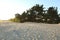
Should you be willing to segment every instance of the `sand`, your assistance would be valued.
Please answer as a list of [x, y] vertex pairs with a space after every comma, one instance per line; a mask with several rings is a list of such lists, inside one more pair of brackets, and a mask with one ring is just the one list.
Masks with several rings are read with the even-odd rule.
[[0, 40], [60, 40], [60, 24], [49, 24], [37, 23], [27, 22], [23, 23], [19, 23], [7, 22], [1, 22], [0, 25]]

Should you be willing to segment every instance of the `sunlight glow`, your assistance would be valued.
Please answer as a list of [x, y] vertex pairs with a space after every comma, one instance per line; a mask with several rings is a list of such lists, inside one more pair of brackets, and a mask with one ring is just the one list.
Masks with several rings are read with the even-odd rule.
[[14, 16], [16, 13], [20, 13], [20, 14], [24, 11], [25, 11], [30, 8], [36, 4], [42, 5], [43, 3], [44, 7], [48, 7], [47, 8], [51, 6], [58, 7], [58, 11], [60, 12], [60, 0], [0, 0], [0, 19], [2, 20], [6, 20], [12, 18], [14, 18]]
[[20, 14], [25, 10], [27, 9], [23, 7], [25, 6], [20, 5], [22, 6], [16, 4], [4, 2], [5, 3], [1, 2], [0, 3], [0, 20], [7, 20], [11, 18], [15, 18], [14, 17], [16, 13], [20, 13]]

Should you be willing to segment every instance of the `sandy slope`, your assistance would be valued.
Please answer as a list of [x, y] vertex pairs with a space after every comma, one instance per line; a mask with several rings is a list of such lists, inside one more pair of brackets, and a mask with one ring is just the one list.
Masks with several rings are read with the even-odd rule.
[[6, 22], [2, 22], [4, 23], [0, 23], [0, 40], [60, 40], [60, 25], [58, 24], [50, 24], [36, 23], [18, 23]]

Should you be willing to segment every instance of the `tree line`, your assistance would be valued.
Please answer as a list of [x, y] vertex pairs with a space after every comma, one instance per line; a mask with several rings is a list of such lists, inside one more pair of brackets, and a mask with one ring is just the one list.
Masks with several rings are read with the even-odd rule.
[[43, 5], [36, 4], [36, 5], [30, 8], [29, 10], [25, 11], [21, 14], [17, 13], [16, 15], [15, 13], [15, 18], [10, 20], [13, 20], [15, 22], [22, 22], [20, 23], [25, 22], [32, 22], [45, 23], [59, 23], [60, 21], [60, 15], [59, 17], [60, 13], [59, 15], [58, 12], [57, 7], [50, 7], [47, 9], [44, 8]]

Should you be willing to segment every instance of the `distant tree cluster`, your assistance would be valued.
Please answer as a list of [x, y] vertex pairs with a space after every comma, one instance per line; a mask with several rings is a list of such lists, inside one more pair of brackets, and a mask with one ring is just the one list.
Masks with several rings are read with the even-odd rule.
[[38, 22], [45, 23], [59, 23], [60, 17], [58, 14], [58, 12], [57, 7], [50, 7], [46, 10], [45, 11], [43, 5], [36, 4], [36, 5], [31, 8], [25, 12], [25, 11], [20, 15], [19, 13], [15, 14], [15, 20], [17, 20], [19, 22], [37, 22], [40, 23]]

